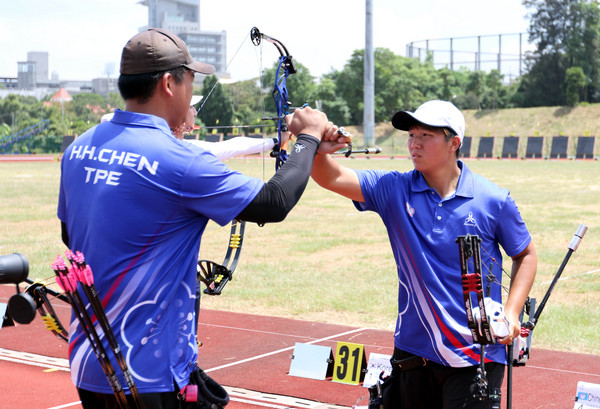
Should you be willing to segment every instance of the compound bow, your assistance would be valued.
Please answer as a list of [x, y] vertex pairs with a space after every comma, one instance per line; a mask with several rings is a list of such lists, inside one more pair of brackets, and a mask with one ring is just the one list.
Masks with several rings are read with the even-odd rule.
[[[461, 273], [468, 326], [472, 333], [474, 342], [480, 344], [480, 363], [472, 387], [473, 397], [482, 400], [489, 399], [493, 407], [499, 407], [500, 401], [500, 390], [490, 391], [488, 385], [484, 364], [485, 358], [485, 346], [495, 342], [493, 329], [490, 325], [490, 316], [486, 310], [485, 296], [492, 282], [500, 283], [492, 273], [490, 265], [486, 276], [488, 284], [485, 292], [483, 286], [482, 265], [480, 255], [480, 240], [478, 236], [458, 236], [457, 241], [459, 249]], [[580, 224], [568, 247], [568, 251], [555, 275], [551, 284], [537, 310], [535, 310], [535, 299], [527, 298], [520, 318], [523, 322], [523, 317], [526, 313], [530, 319], [521, 323], [521, 336], [517, 338], [518, 343], [514, 342], [507, 346], [507, 409], [512, 407], [512, 365], [524, 366], [529, 356], [532, 333], [554, 287], [571, 256], [577, 249], [587, 230], [587, 226]], [[476, 294], [479, 307], [479, 318], [474, 316], [471, 304], [471, 292]], [[472, 256], [473, 260], [474, 272], [469, 274], [467, 264]], [[492, 256], [492, 262], [498, 265], [505, 274], [510, 276]], [[512, 356], [515, 345], [518, 352], [516, 357]]]
[[[296, 72], [292, 58], [284, 44], [278, 40], [261, 32], [257, 27], [253, 27], [250, 32], [251, 41], [256, 46], [260, 46], [262, 39], [271, 43], [277, 48], [280, 55], [276, 72], [272, 95], [276, 108], [276, 117], [263, 116], [262, 120], [272, 120], [276, 121], [278, 137], [278, 143], [273, 149], [271, 156], [276, 158], [276, 170], [278, 170], [288, 158], [286, 147], [282, 140], [282, 133], [287, 131], [287, 125], [284, 117], [292, 112], [288, 98], [287, 78]], [[245, 227], [245, 222], [235, 220], [231, 226], [229, 245], [224, 261], [220, 264], [207, 260], [198, 260], [198, 280], [206, 285], [204, 293], [210, 295], [219, 295], [227, 283], [232, 279], [234, 270], [237, 266], [241, 252]]]

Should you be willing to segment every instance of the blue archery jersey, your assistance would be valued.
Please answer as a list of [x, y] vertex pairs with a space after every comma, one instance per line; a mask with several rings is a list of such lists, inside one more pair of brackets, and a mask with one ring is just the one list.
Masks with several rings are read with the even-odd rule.
[[[94, 127], [77, 138], [66, 150], [62, 159], [58, 216], [67, 226], [70, 248], [83, 253], [94, 274], [96, 287], [140, 393], [172, 391], [187, 384], [191, 370], [197, 359], [194, 306], [196, 294], [196, 266], [202, 233], [209, 219], [223, 225], [231, 221], [252, 201], [264, 184], [260, 179], [251, 178], [231, 170], [214, 156], [200, 148], [176, 139], [164, 119], [154, 116], [117, 110], [112, 120]], [[72, 378], [76, 386], [87, 390], [111, 394], [112, 390], [77, 321], [73, 317], [70, 325], [69, 354]], [[121, 376], [121, 385], [127, 386]]]
[[[420, 172], [415, 170], [407, 172], [357, 171], [365, 203], [354, 202], [358, 210], [371, 210], [378, 213], [386, 226], [397, 267], [399, 283], [398, 304], [398, 315], [395, 336], [395, 347], [447, 366], [461, 367], [479, 364], [479, 346], [475, 345], [468, 327], [462, 289], [459, 252], [456, 240], [461, 235], [471, 234], [481, 237], [482, 268], [484, 276], [490, 266], [497, 281], [490, 285], [490, 296], [498, 302], [502, 301], [501, 287], [502, 273], [500, 267], [491, 261], [493, 257], [501, 265], [502, 257], [499, 244], [509, 256], [518, 255], [529, 245], [531, 237], [508, 190], [500, 188], [488, 180], [471, 172], [460, 160], [461, 174], [456, 193], [444, 199], [433, 189], [429, 187]], [[486, 357], [496, 362], [506, 363], [505, 345], [495, 344], [486, 347]]]

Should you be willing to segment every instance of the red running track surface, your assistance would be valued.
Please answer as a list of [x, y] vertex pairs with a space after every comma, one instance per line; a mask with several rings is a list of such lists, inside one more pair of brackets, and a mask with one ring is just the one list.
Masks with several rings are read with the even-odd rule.
[[[323, 381], [288, 375], [295, 344], [302, 343], [331, 347], [335, 355], [337, 341], [363, 344], [367, 360], [370, 353], [392, 354], [393, 332], [379, 330], [203, 309], [200, 314], [199, 334], [203, 345], [199, 351], [199, 365], [216, 381], [227, 387], [232, 399], [228, 408], [239, 409], [266, 407], [278, 409], [291, 408], [324, 408], [336, 406], [350, 407], [354, 405], [366, 406], [369, 392], [361, 385], [351, 385], [333, 382], [330, 376]], [[77, 395], [68, 373], [66, 344], [45, 330], [37, 316], [33, 324], [4, 327], [0, 331], [0, 408], [79, 408]], [[572, 408], [578, 381], [600, 384], [600, 356], [535, 349], [535, 338], [533, 349], [527, 366], [514, 368], [512, 409], [551, 408]], [[14, 286], [0, 285], [0, 303], [5, 303], [14, 291]], [[68, 322], [69, 307], [65, 305], [58, 312]], [[506, 384], [501, 395], [506, 398]], [[507, 406], [504, 398], [502, 408]]]

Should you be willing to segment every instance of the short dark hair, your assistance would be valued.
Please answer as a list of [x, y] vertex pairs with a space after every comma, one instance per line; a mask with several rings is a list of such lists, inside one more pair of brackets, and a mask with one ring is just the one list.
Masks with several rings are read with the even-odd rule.
[[165, 74], [170, 73], [178, 84], [184, 79], [185, 73], [190, 70], [184, 66], [180, 66], [169, 70], [152, 73], [140, 74], [121, 74], [118, 80], [118, 87], [121, 95], [125, 100], [132, 99], [136, 99], [138, 103], [144, 104], [153, 96], [159, 81]]

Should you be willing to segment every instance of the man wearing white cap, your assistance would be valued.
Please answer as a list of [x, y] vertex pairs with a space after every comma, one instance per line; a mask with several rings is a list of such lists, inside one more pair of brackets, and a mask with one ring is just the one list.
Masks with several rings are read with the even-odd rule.
[[[499, 392], [507, 359], [505, 346], [520, 334], [519, 314], [533, 283], [537, 264], [537, 257], [531, 237], [509, 192], [478, 175], [472, 173], [458, 157], [465, 131], [465, 122], [462, 113], [450, 102], [435, 100], [422, 104], [415, 112], [399, 111], [392, 118], [392, 126], [408, 132], [408, 148], [415, 170], [403, 173], [397, 171], [353, 170], [342, 166], [329, 154], [342, 147], [331, 132], [323, 138], [313, 166], [312, 177], [321, 186], [351, 199], [359, 211], [371, 210], [378, 213], [386, 226], [397, 266], [399, 282], [398, 316], [394, 340], [395, 347], [392, 362], [393, 371], [384, 391], [384, 407], [400, 409], [427, 409], [490, 408], [490, 401], [475, 397], [472, 389], [480, 357], [480, 346], [475, 343], [468, 327], [461, 278], [460, 258], [456, 241], [459, 236], [476, 235], [481, 238], [482, 266], [501, 263], [502, 257], [499, 246], [512, 258], [512, 277], [504, 314], [509, 321], [508, 335], [497, 338], [497, 343], [485, 347], [487, 377], [491, 393]], [[490, 298], [501, 303], [501, 269], [491, 271], [496, 276], [490, 283]]]

